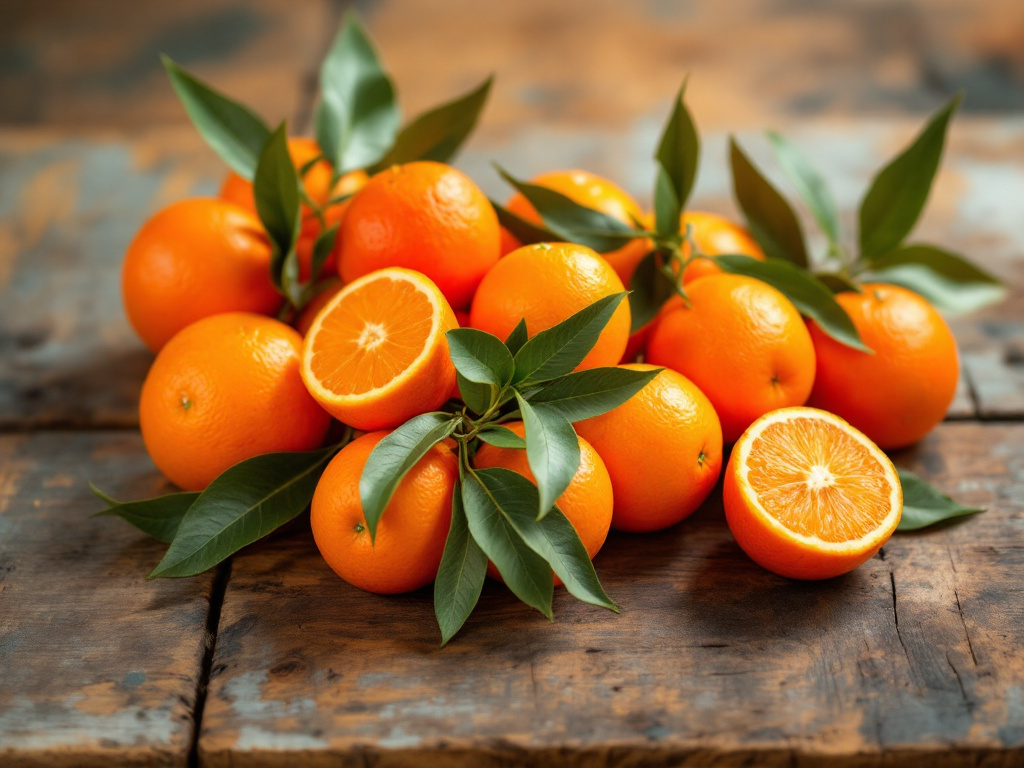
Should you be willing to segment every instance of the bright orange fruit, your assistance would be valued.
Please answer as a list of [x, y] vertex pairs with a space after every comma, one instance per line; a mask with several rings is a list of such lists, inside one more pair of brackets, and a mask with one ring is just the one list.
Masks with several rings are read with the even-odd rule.
[[[686, 211], [681, 218], [681, 229], [684, 233], [688, 224], [691, 228], [691, 237], [701, 254], [712, 257], [729, 254], [746, 255], [761, 261], [767, 259], [761, 248], [746, 229], [722, 216], [710, 212], [694, 211]], [[685, 284], [704, 276], [721, 273], [721, 268], [711, 259], [696, 259], [687, 266], [682, 279]], [[684, 256], [689, 253], [688, 245], [684, 250]]]

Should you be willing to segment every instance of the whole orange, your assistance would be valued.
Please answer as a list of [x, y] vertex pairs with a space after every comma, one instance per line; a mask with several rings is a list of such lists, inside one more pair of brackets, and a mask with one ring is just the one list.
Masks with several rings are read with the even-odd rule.
[[[574, 424], [578, 434], [591, 444], [604, 461], [611, 479], [614, 501], [612, 527], [622, 531], [643, 532], [659, 530], [679, 522], [694, 512], [714, 488], [722, 468], [722, 434], [719, 420], [708, 398], [690, 381], [680, 374], [667, 369], [662, 371], [632, 398], [612, 411]], [[640, 364], [622, 366], [637, 371], [652, 370], [655, 366]]]
[[342, 224], [339, 257], [340, 274], [346, 283], [383, 267], [398, 266], [422, 272], [436, 284], [454, 309], [468, 308], [479, 281], [499, 259], [500, 235], [497, 216], [488, 199], [467, 176], [450, 166], [435, 162], [421, 161], [393, 167], [376, 174], [352, 200]]
[[[681, 218], [682, 231], [685, 232], [688, 224], [691, 228], [691, 238], [701, 254], [711, 257], [728, 254], [736, 254], [747, 255], [763, 262], [766, 258], [761, 248], [745, 228], [717, 214], [699, 211], [686, 211]], [[689, 263], [684, 271], [683, 280], [684, 284], [708, 275], [722, 273], [713, 259], [697, 259]], [[689, 253], [688, 245], [684, 250], [684, 256]]]
[[687, 286], [689, 306], [680, 299], [671, 299], [662, 312], [647, 344], [647, 362], [677, 370], [695, 383], [710, 399], [721, 421], [724, 440], [733, 443], [750, 424], [765, 413], [782, 407], [803, 405], [809, 397], [815, 376], [815, 350], [806, 326], [793, 304], [778, 290], [754, 278], [729, 274], [716, 274], [696, 280]]
[[[505, 256], [487, 273], [476, 292], [470, 312], [470, 326], [506, 339], [521, 319], [525, 320], [528, 334], [532, 336], [555, 325], [600, 299], [625, 290], [619, 277], [606, 261], [588, 247], [567, 243], [543, 243], [523, 247]], [[600, 335], [596, 344], [578, 368], [583, 369], [616, 364], [621, 358], [629, 338], [630, 320], [628, 301], [623, 299]]]
[[156, 353], [175, 333], [197, 320], [223, 312], [244, 311], [275, 315], [282, 303], [282, 298], [273, 285], [270, 274], [271, 249], [259, 220], [249, 212], [231, 203], [216, 199], [196, 198], [177, 202], [158, 212], [143, 225], [128, 248], [122, 268], [122, 295], [127, 316], [138, 335]]
[[862, 293], [846, 292], [835, 297], [849, 315], [864, 342], [875, 354], [861, 352], [840, 344], [826, 335], [812, 321], [809, 325], [818, 363], [817, 375], [809, 404], [839, 415], [885, 449], [904, 447], [921, 439], [943, 419], [956, 391], [959, 369], [956, 342], [948, 325], [931, 304], [919, 295], [901, 287], [885, 284], [864, 284]]
[[458, 474], [458, 462], [452, 451], [442, 445], [435, 445], [403, 478], [381, 517], [372, 543], [361, 503], [359, 487], [360, 478], [371, 451], [390, 432], [380, 431], [363, 435], [343, 448], [327, 466], [317, 486], [311, 505], [311, 526], [318, 549], [329, 566], [344, 580], [360, 589], [379, 594], [393, 594], [411, 591], [427, 585], [435, 579], [442, 557], [451, 520], [452, 498]]
[[[569, 486], [556, 501], [556, 505], [574, 527], [590, 558], [593, 559], [606, 540], [613, 514], [613, 492], [611, 479], [603, 461], [594, 448], [584, 439], [580, 438], [580, 464]], [[484, 443], [476, 454], [474, 465], [481, 469], [498, 467], [512, 470], [536, 484], [536, 479], [529, 467], [525, 449], [501, 448]], [[526, 434], [523, 422], [512, 422], [504, 425], [521, 437]], [[494, 579], [500, 576], [492, 562], [488, 567], [488, 572]], [[555, 585], [562, 584], [561, 580], [555, 575]]]
[[158, 354], [144, 382], [140, 402], [140, 425], [144, 443], [159, 471], [184, 490], [202, 490], [223, 471], [241, 461], [263, 453], [314, 450], [323, 443], [331, 418], [309, 395], [300, 376], [302, 337], [292, 328], [274, 319], [248, 313], [224, 313], [197, 321], [174, 336]]

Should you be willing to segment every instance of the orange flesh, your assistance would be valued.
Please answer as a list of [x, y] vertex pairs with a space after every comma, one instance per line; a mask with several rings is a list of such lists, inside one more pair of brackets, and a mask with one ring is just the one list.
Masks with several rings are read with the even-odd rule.
[[877, 529], [890, 512], [892, 487], [883, 467], [866, 447], [834, 425], [818, 419], [797, 418], [783, 422], [770, 424], [753, 440], [747, 460], [747, 480], [765, 511], [785, 527], [795, 533], [832, 543], [840, 543], [858, 539]]
[[383, 278], [371, 282], [348, 295], [325, 317], [313, 340], [311, 370], [322, 387], [338, 395], [359, 395], [384, 386], [408, 369], [423, 351], [429, 339], [434, 321], [435, 308], [427, 296], [415, 285], [408, 281]]

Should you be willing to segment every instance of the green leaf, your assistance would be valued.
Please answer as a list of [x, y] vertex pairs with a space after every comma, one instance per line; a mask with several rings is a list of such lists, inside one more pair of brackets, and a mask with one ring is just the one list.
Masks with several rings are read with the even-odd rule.
[[90, 488], [97, 497], [110, 507], [97, 513], [92, 516], [116, 515], [150, 536], [162, 542], [168, 543], [172, 541], [182, 519], [189, 508], [200, 494], [196, 492], [188, 492], [174, 493], [135, 502], [119, 502], [106, 495], [90, 483]]
[[576, 422], [603, 414], [614, 409], [631, 398], [659, 374], [662, 369], [639, 371], [617, 367], [602, 367], [572, 373], [552, 381], [538, 389], [527, 398], [530, 404], [557, 412], [570, 422]]
[[579, 466], [580, 460], [579, 440], [571, 423], [556, 409], [542, 406], [534, 407], [517, 392], [516, 397], [524, 424], [528, 464], [535, 477], [539, 491], [537, 519], [543, 518], [570, 484]]
[[474, 328], [459, 328], [451, 330], [446, 333], [451, 360], [457, 371], [468, 381], [489, 385], [499, 390], [511, 381], [515, 369], [512, 355], [501, 339], [489, 333]]
[[664, 240], [668, 240], [680, 234], [682, 209], [675, 192], [672, 181], [665, 169], [659, 165], [656, 172], [656, 180], [654, 196], [655, 228], [657, 235]]
[[[553, 579], [551, 566], [525, 542], [510, 521], [505, 506], [524, 503], [512, 493], [494, 493], [487, 483], [493, 470], [467, 471], [462, 482], [462, 495], [470, 533], [489, 559], [494, 563], [506, 584], [518, 598], [551, 619], [552, 615]], [[530, 511], [527, 517], [533, 518], [536, 508], [536, 497], [530, 500]]]
[[580, 205], [565, 195], [542, 186], [521, 181], [512, 176], [499, 166], [495, 166], [501, 176], [527, 199], [540, 216], [544, 224], [559, 240], [581, 244], [602, 253], [617, 250], [640, 234], [637, 230], [613, 217], [599, 211]]
[[515, 372], [513, 380], [521, 389], [527, 385], [556, 378], [570, 372], [581, 363], [596, 343], [601, 333], [625, 296], [624, 292], [604, 297], [549, 329], [539, 332], [525, 343], [514, 356]]
[[929, 122], [912, 144], [878, 173], [861, 203], [860, 212], [860, 248], [862, 258], [872, 262], [885, 255], [899, 245], [914, 227], [926, 203], [942, 154], [949, 121], [962, 100], [962, 93], [958, 93]]
[[[663, 131], [655, 157], [658, 165], [658, 175], [655, 191], [655, 207], [657, 231], [662, 237], [679, 233], [680, 216], [686, 204], [693, 187], [699, 165], [700, 143], [696, 127], [683, 99], [686, 85], [685, 80], [676, 97], [672, 113]], [[669, 181], [672, 197], [666, 194], [668, 190], [664, 185], [665, 180]]]
[[290, 288], [297, 278], [298, 268], [295, 247], [301, 228], [299, 180], [288, 151], [286, 126], [283, 122], [271, 135], [259, 158], [254, 177], [253, 188], [257, 213], [272, 243], [271, 273], [275, 284], [286, 296], [291, 297]]
[[801, 313], [815, 320], [824, 332], [840, 343], [863, 352], [872, 352], [862, 341], [852, 321], [835, 299], [831, 291], [810, 273], [786, 261], [774, 260], [762, 261], [743, 255], [723, 255], [715, 258], [717, 262], [724, 271], [754, 277], [774, 287], [785, 295]]
[[161, 55], [163, 65], [178, 97], [184, 106], [191, 121], [207, 143], [230, 168], [247, 180], [252, 180], [260, 154], [270, 135], [270, 131], [262, 119], [246, 107], [211, 88], [177, 65], [169, 57]]
[[803, 267], [807, 267], [808, 259], [803, 232], [794, 210], [786, 199], [758, 169], [742, 150], [734, 138], [730, 136], [730, 159], [734, 192], [736, 200], [744, 214], [751, 233], [769, 257], [788, 261]]
[[529, 338], [529, 336], [525, 318], [521, 318], [513, 330], [505, 341], [505, 345], [513, 356], [516, 355]]
[[489, 424], [482, 427], [478, 433], [478, 437], [484, 442], [499, 448], [520, 449], [526, 449], [526, 441], [513, 431], [503, 426], [496, 424]]
[[372, 544], [375, 540], [375, 532], [380, 519], [399, 484], [406, 475], [435, 445], [451, 435], [458, 423], [459, 418], [443, 412], [431, 412], [414, 417], [397, 428], [377, 443], [368, 457], [360, 478], [359, 489], [361, 502]]
[[494, 403], [500, 391], [489, 384], [481, 384], [470, 381], [456, 371], [457, 386], [462, 400], [472, 411], [479, 415], [486, 413]]
[[312, 255], [311, 274], [308, 282], [312, 284], [316, 282], [320, 276], [324, 264], [331, 254], [336, 244], [337, 236], [340, 224], [335, 224], [330, 227], [319, 234], [314, 244]]
[[[345, 141], [345, 125], [343, 124], [345, 109], [341, 94], [327, 89], [322, 89], [319, 100], [315, 105], [313, 114], [314, 134], [318, 145], [332, 167], [336, 169], [340, 167], [341, 159], [340, 153]], [[309, 171], [305, 166], [302, 171]]]
[[631, 333], [636, 333], [651, 321], [655, 319], [667, 300], [676, 293], [674, 283], [662, 269], [663, 257], [658, 251], [650, 251], [638, 264], [631, 278], [629, 300], [631, 316]]
[[393, 84], [383, 68], [371, 41], [354, 14], [350, 13], [323, 62], [320, 75], [321, 105], [320, 112], [326, 112], [329, 116], [318, 116], [317, 125], [332, 126], [324, 138], [336, 137], [336, 143], [321, 144], [321, 148], [339, 174], [370, 166], [379, 161], [394, 144], [400, 120]]
[[493, 75], [472, 91], [454, 100], [439, 106], [417, 117], [399, 132], [392, 147], [373, 170], [379, 170], [395, 165], [420, 160], [428, 160], [445, 163], [451, 160], [474, 129], [489, 95], [493, 80]]
[[542, 226], [532, 223], [513, 213], [492, 199], [490, 202], [496, 213], [500, 224], [513, 235], [522, 246], [546, 242], [556, 242], [562, 238]]
[[839, 216], [836, 204], [824, 179], [810, 164], [796, 146], [778, 132], [768, 131], [767, 136], [775, 151], [776, 157], [784, 172], [794, 184], [827, 238], [830, 244], [837, 245], [839, 241]]
[[908, 470], [897, 468], [903, 491], [903, 510], [901, 520], [897, 527], [897, 531], [908, 531], [919, 530], [949, 519], [985, 512], [985, 508], [974, 508], [962, 506]]
[[168, 551], [148, 578], [194, 576], [211, 568], [242, 548], [262, 538], [301, 513], [310, 503], [317, 483], [327, 463], [338, 450], [338, 445], [312, 452], [264, 454], [239, 463], [223, 472], [199, 496], [184, 515]]
[[462, 497], [461, 484], [456, 487], [453, 497], [451, 523], [444, 551], [434, 586], [434, 608], [437, 621], [442, 634], [442, 645], [446, 644], [461, 628], [478, 602], [486, 575], [488, 558], [470, 534]]
[[974, 311], [1002, 299], [1006, 294], [1006, 287], [996, 278], [956, 253], [931, 245], [920, 244], [901, 246], [873, 263], [870, 273], [863, 278], [899, 285], [919, 293], [941, 310], [951, 313], [964, 313]]
[[838, 273], [828, 272], [814, 272], [814, 276], [824, 285], [835, 294], [849, 291], [851, 292], [862, 293], [862, 289], [856, 281]]

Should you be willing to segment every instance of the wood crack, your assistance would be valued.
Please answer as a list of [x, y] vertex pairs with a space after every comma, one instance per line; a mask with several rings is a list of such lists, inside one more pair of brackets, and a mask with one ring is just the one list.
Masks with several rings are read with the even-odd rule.
[[965, 688], [960, 674], [947, 651], [946, 657], [947, 662], [953, 673], [957, 682], [963, 701], [968, 712], [972, 712], [974, 708], [974, 703], [968, 695]]
[[961, 624], [963, 627], [968, 646], [972, 660], [975, 666], [978, 666], [978, 660], [971, 640], [969, 631], [967, 627], [964, 614], [959, 597], [958, 592], [954, 587], [954, 595]]
[[192, 738], [189, 750], [187, 765], [191, 768], [199, 767], [199, 742], [202, 726], [202, 722], [218, 636], [221, 614], [231, 571], [231, 558], [219, 565], [216, 577], [211, 587], [209, 610], [206, 625], [204, 651], [195, 694]]
[[895, 581], [894, 572], [890, 570], [890, 577], [894, 623], [898, 639], [905, 656], [913, 671], [913, 663], [901, 633], [899, 623], [896, 586]]

